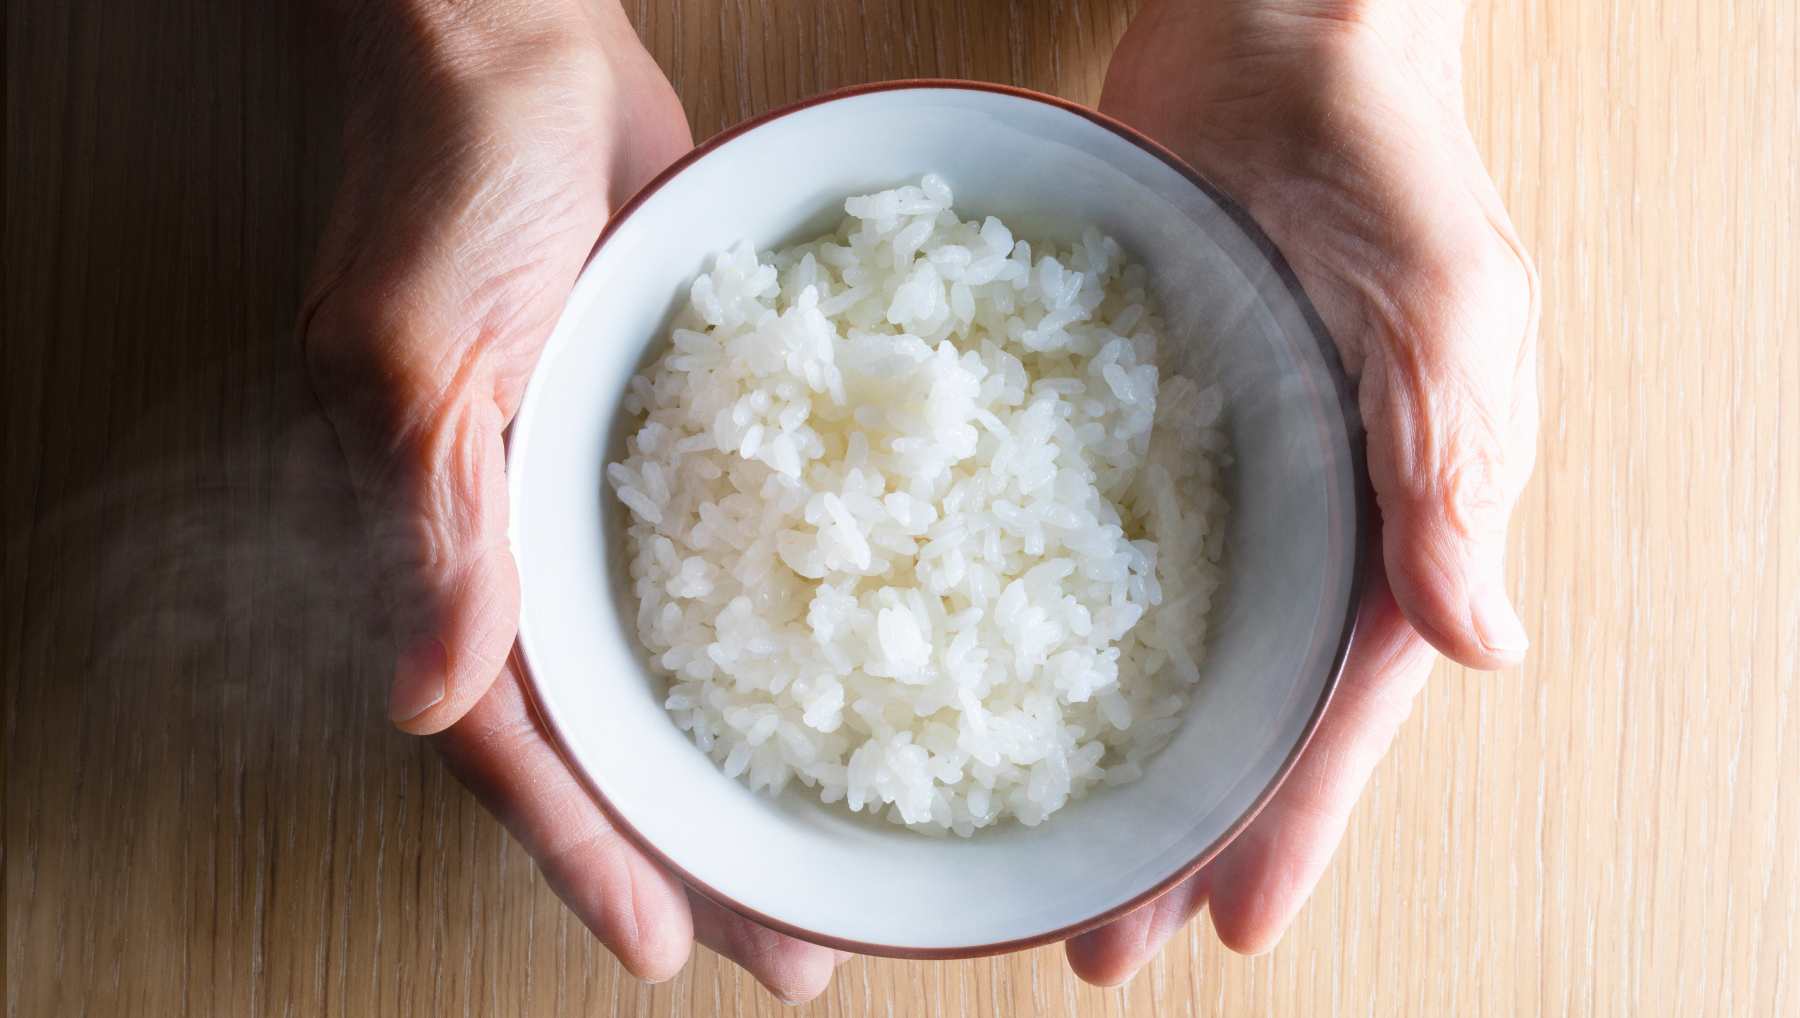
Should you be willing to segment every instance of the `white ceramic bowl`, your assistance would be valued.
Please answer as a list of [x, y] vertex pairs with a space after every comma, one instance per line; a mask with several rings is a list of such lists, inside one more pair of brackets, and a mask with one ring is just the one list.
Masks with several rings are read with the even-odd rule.
[[[868, 953], [940, 957], [994, 953], [1065, 937], [1128, 911], [1195, 870], [1243, 828], [1283, 778], [1324, 711], [1352, 635], [1367, 503], [1353, 402], [1326, 334], [1279, 255], [1244, 214], [1161, 148], [1089, 110], [1020, 90], [958, 82], [905, 82], [848, 90], [767, 115], [709, 141], [642, 190], [609, 223], [546, 348], [509, 436], [511, 535], [524, 586], [519, 646], [540, 714], [569, 762], [615, 821], [646, 851], [716, 902], [804, 939]], [[725, 777], [661, 708], [664, 684], [647, 669], [635, 641], [622, 545], [623, 509], [603, 485], [603, 464], [623, 455], [625, 384], [652, 354], [681, 295], [712, 254], [745, 237], [764, 250], [824, 233], [842, 216], [842, 198], [914, 181], [926, 171], [945, 176], [964, 215], [998, 215], [1021, 235], [1068, 241], [1094, 223], [1149, 267], [1172, 337], [1205, 337], [1175, 352], [1183, 374], [1224, 379], [1236, 465], [1227, 476], [1229, 586], [1215, 616], [1204, 676], [1175, 738], [1136, 784], [1096, 791], [1033, 829], [1009, 822], [969, 838], [930, 838], [823, 806], [798, 786], [773, 799]]]

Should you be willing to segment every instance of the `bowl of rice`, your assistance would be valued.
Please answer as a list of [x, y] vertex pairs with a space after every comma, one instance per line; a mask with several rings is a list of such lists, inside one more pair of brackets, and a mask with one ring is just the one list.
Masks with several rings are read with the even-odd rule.
[[540, 718], [572, 769], [623, 833], [703, 895], [777, 930], [851, 951], [910, 957], [971, 957], [1062, 939], [1138, 907], [1206, 863], [1247, 824], [1280, 784], [1325, 711], [1352, 638], [1370, 512], [1353, 397], [1331, 342], [1282, 258], [1242, 210], [1153, 142], [1089, 110], [1032, 92], [967, 82], [921, 81], [852, 88], [764, 116], [708, 141], [639, 192], [609, 222], [548, 343], [509, 434], [510, 535], [522, 579], [519, 655]]

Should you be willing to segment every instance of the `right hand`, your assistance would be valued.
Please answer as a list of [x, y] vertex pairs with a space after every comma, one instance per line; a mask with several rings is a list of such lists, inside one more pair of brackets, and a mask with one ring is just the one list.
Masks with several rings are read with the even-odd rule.
[[615, 3], [562, 0], [474, 3], [439, 0], [369, 0], [344, 13], [349, 100], [344, 176], [318, 256], [300, 327], [309, 375], [346, 458], [383, 583], [399, 654], [389, 702], [391, 720], [407, 732], [431, 735], [453, 770], [534, 856], [552, 888], [634, 975], [651, 980], [669, 979], [683, 965], [695, 938], [733, 959], [785, 1000], [805, 1000], [822, 991], [833, 970], [834, 952], [763, 929], [689, 892], [616, 831], [565, 765], [534, 718], [510, 656], [516, 632], [520, 587], [508, 543], [504, 436], [552, 325], [612, 209], [692, 145], [676, 95]]
[[1489, 669], [1518, 663], [1529, 642], [1506, 594], [1503, 569], [1509, 513], [1532, 470], [1537, 424], [1536, 371], [1537, 277], [1463, 120], [1461, 80], [1462, 4], [1453, 0], [1160, 0], [1140, 11], [1112, 59], [1100, 108], [1156, 138], [1243, 203], [1286, 255], [1329, 329], [1357, 386], [1377, 513], [1374, 557], [1352, 646], [1329, 710], [1283, 786], [1251, 824], [1207, 866], [1154, 902], [1069, 942], [1068, 959], [1083, 979], [1109, 986], [1129, 978], [1203, 906], [1226, 946], [1250, 953], [1271, 949], [1311, 893], [1334, 853], [1361, 792], [1408, 714], [1438, 651], [1469, 667]]

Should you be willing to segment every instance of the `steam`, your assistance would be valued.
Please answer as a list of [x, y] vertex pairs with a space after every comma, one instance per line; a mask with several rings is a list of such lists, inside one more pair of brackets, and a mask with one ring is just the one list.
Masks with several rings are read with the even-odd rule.
[[[44, 693], [43, 708], [107, 710], [101, 699], [142, 700], [149, 726], [176, 707], [247, 722], [241, 711], [267, 712], [271, 723], [299, 721], [309, 708], [379, 721], [391, 659], [386, 618], [347, 477], [332, 431], [297, 377], [232, 395], [248, 426], [206, 436], [207, 418], [227, 415], [170, 400], [154, 408], [130, 430], [135, 437], [110, 452], [96, 478], [50, 505], [35, 522], [17, 521], [7, 541], [8, 574], [19, 583], [24, 622], [17, 649], [28, 692]], [[220, 369], [207, 375], [242, 378], [244, 373]]]

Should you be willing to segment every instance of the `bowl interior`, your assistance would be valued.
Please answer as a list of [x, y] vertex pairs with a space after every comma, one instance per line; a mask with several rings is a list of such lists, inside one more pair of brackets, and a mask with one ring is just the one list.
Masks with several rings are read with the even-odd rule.
[[[1074, 111], [1016, 94], [939, 85], [863, 92], [784, 113], [716, 145], [654, 190], [616, 226], [581, 277], [537, 370], [510, 437], [511, 532], [523, 579], [521, 642], [539, 704], [570, 758], [642, 840], [714, 896], [811, 937], [893, 952], [968, 953], [1062, 930], [1135, 900], [1208, 852], [1261, 800], [1320, 709], [1347, 634], [1360, 518], [1348, 399], [1314, 325], [1260, 242], [1187, 176], [1138, 143]], [[969, 838], [930, 838], [823, 807], [803, 787], [769, 799], [724, 776], [673, 724], [660, 705], [664, 684], [645, 669], [633, 636], [620, 533], [626, 512], [603, 486], [603, 464], [623, 454], [622, 395], [689, 283], [713, 253], [745, 237], [764, 250], [827, 230], [840, 218], [842, 197], [911, 182], [927, 171], [948, 179], [962, 215], [997, 214], [1024, 237], [1071, 240], [1089, 223], [1114, 236], [1150, 270], [1168, 322], [1176, 370], [1225, 382], [1235, 465], [1227, 474], [1229, 586], [1213, 617], [1210, 650], [1181, 731], [1136, 784], [1097, 791], [1034, 829], [1010, 823]]]

